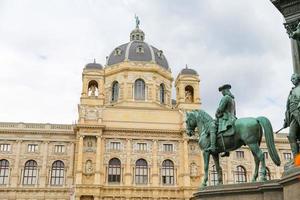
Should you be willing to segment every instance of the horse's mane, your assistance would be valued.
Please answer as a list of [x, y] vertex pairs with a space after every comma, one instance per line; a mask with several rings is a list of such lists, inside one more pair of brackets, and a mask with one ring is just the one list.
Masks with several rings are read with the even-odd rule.
[[210, 115], [203, 110], [200, 109], [195, 111], [197, 112], [199, 117], [202, 119], [204, 120], [202, 121], [206, 122], [204, 123], [212, 121], [213, 119]]

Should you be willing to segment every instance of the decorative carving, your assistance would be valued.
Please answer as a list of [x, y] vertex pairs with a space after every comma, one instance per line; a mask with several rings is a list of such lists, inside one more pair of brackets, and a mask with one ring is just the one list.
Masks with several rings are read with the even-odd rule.
[[194, 163], [191, 163], [190, 168], [190, 176], [193, 177], [199, 176], [198, 175], [198, 165], [197, 167], [196, 163], [192, 162]]
[[91, 160], [87, 160], [85, 164], [85, 173], [89, 175], [93, 174], [94, 173], [93, 164]]
[[102, 115], [103, 109], [97, 106], [93, 106], [95, 107], [86, 107], [85, 109], [84, 118], [90, 120], [99, 120], [97, 119], [102, 118]]
[[297, 2], [298, 3], [294, 3], [294, 5], [286, 6], [286, 7], [282, 9], [282, 13], [285, 17], [286, 16], [292, 15], [299, 12], [300, 8], [300, 4]]
[[286, 28], [287, 34], [290, 36], [288, 37], [292, 37], [294, 31], [295, 32], [297, 29], [298, 21], [293, 21], [295, 22], [285, 23], [284, 22], [284, 27]]

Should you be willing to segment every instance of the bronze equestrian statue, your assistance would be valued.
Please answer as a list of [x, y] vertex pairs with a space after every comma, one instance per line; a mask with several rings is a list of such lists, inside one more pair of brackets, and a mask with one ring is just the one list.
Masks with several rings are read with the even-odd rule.
[[[219, 155], [220, 153], [232, 151], [237, 149], [244, 145], [247, 145], [253, 154], [255, 163], [255, 170], [252, 179], [253, 183], [257, 180], [260, 162], [261, 164], [261, 181], [266, 181], [266, 169], [265, 158], [261, 149], [260, 150], [260, 145], [263, 135], [265, 135], [266, 144], [271, 158], [276, 165], [279, 166], [281, 162], [274, 144], [274, 139], [272, 126], [269, 120], [265, 117], [259, 117], [255, 118], [251, 117], [236, 119], [233, 110], [234, 107], [233, 94], [231, 98], [225, 97], [230, 100], [222, 101], [221, 99], [220, 105], [225, 108], [229, 107], [229, 113], [232, 113], [232, 123], [222, 122], [219, 119], [215, 120], [203, 110], [195, 110], [186, 113], [186, 130], [187, 135], [191, 136], [195, 134], [195, 128], [197, 128], [199, 136], [198, 144], [203, 154], [205, 174], [201, 186], [203, 187], [207, 185], [210, 154], [213, 157], [218, 175], [218, 185], [223, 183], [221, 167], [219, 163]], [[223, 98], [227, 95], [230, 88], [228, 84], [219, 89], [221, 91], [227, 90]], [[222, 125], [225, 124], [224, 130], [219, 131], [215, 129], [220, 126], [220, 122], [222, 129]], [[215, 142], [211, 140], [211, 133], [216, 133]], [[216, 114], [221, 113], [221, 109], [218, 109]], [[215, 148], [210, 146], [215, 144]]]

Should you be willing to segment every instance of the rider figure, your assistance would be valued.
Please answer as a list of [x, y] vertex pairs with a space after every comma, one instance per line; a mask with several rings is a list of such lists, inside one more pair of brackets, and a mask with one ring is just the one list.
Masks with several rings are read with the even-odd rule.
[[285, 118], [283, 127], [285, 128], [289, 126], [290, 127], [289, 132], [288, 140], [289, 140], [294, 159], [299, 152], [299, 147], [297, 143], [297, 134], [299, 134], [300, 128], [300, 75], [298, 74], [293, 74], [291, 78], [291, 82], [296, 86], [292, 88], [288, 97], [286, 108], [286, 116]]
[[[219, 106], [217, 110], [215, 115], [216, 117], [215, 126], [210, 126], [210, 136], [211, 144], [209, 149], [212, 153], [216, 151], [216, 137], [217, 133], [221, 133], [224, 132], [232, 127], [233, 127], [234, 123], [236, 119], [236, 113], [234, 97], [230, 91], [232, 85], [226, 84], [220, 87], [219, 86], [219, 91], [222, 92], [223, 96], [219, 104]], [[225, 154], [221, 156], [229, 156], [229, 152], [224, 152], [226, 153]]]

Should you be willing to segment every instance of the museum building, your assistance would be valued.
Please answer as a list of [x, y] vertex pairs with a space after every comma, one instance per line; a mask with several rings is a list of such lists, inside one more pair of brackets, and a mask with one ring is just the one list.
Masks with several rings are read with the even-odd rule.
[[[199, 75], [195, 70], [188, 68], [183, 68], [175, 80], [176, 101], [172, 99], [172, 89], [173, 79], [170, 67], [163, 51], [145, 42], [145, 33], [137, 26], [130, 34], [130, 42], [121, 45], [113, 49], [104, 66], [95, 62], [87, 64], [83, 69], [82, 78], [82, 89], [78, 111], [79, 118], [76, 124], [9, 123], [5, 122], [0, 122], [0, 199], [38, 199], [115, 200], [131, 200], [151, 199], [161, 200], [174, 199], [188, 200], [198, 188], [203, 174], [202, 155], [197, 143], [197, 137], [188, 137], [185, 133], [185, 112], [194, 109], [199, 109], [201, 104], [199, 87], [200, 81]], [[246, 146], [234, 152], [229, 157], [220, 159], [225, 183], [235, 183], [248, 182], [252, 174], [254, 163], [251, 153]], [[282, 161], [292, 159], [289, 145], [285, 135], [275, 135], [275, 142]], [[269, 158], [266, 146], [263, 139], [262, 144], [268, 168], [268, 179], [280, 178], [284, 167], [276, 167]], [[210, 185], [214, 185], [217, 181], [216, 172], [212, 162], [210, 172]]]

